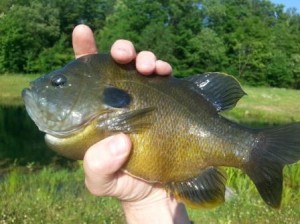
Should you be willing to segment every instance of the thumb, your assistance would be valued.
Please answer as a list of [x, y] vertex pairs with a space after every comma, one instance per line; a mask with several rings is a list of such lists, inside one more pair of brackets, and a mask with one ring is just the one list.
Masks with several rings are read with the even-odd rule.
[[94, 145], [87, 151], [85, 155], [83, 164], [85, 173], [85, 182], [88, 189], [91, 193], [98, 196], [102, 196], [109, 195], [114, 189], [116, 184], [117, 178], [116, 172], [120, 169], [127, 159], [130, 152], [131, 147], [131, 143], [129, 137], [124, 134], [119, 134], [114, 136], [109, 137], [99, 142]]
[[83, 24], [80, 24], [75, 27], [72, 34], [72, 42], [73, 48], [75, 55], [76, 58], [89, 54], [93, 54], [97, 53], [97, 49], [95, 39], [92, 30], [87, 26]]

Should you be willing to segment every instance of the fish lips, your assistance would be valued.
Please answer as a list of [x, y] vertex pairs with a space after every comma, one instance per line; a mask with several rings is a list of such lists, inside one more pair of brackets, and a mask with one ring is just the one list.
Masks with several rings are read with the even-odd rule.
[[[61, 136], [65, 136], [66, 132], [55, 131], [55, 127], [58, 125], [59, 121], [50, 120], [47, 115], [47, 110], [43, 110], [43, 109], [42, 105], [40, 105], [38, 96], [37, 95], [31, 88], [26, 88], [22, 90], [22, 96], [27, 112], [39, 129], [41, 131], [45, 133], [53, 135], [58, 137]], [[67, 131], [68, 133], [71, 131]]]
[[89, 114], [88, 116], [85, 116], [79, 112], [75, 113], [69, 110], [63, 110], [63, 112], [59, 113], [56, 111], [51, 111], [50, 107], [52, 110], [57, 109], [55, 104], [48, 102], [46, 98], [41, 98], [38, 94], [33, 87], [23, 89], [22, 96], [27, 112], [39, 129], [41, 131], [47, 134], [60, 138], [66, 137], [78, 132], [87, 126], [90, 121], [96, 117], [99, 116], [99, 112]]
[[29, 88], [26, 88], [22, 90], [22, 98], [24, 102], [26, 110], [29, 115], [34, 122], [36, 124], [40, 131], [45, 132], [47, 132], [47, 128], [44, 125], [45, 122], [42, 122], [43, 120], [42, 114], [40, 113], [40, 109], [37, 103], [36, 102], [36, 96], [33, 91]]

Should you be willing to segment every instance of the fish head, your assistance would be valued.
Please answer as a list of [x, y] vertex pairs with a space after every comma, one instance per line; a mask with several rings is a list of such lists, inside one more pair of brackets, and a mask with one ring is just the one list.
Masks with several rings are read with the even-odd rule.
[[89, 123], [90, 120], [98, 116], [101, 112], [105, 110], [105, 106], [102, 101], [102, 97], [105, 86], [104, 83], [104, 75], [101, 75], [101, 69], [96, 73], [93, 63], [94, 57], [84, 57], [71, 62], [64, 67], [54, 71], [31, 82], [29, 88], [25, 88], [22, 92], [22, 96], [27, 112], [41, 131], [56, 137], [62, 137], [70, 135], [78, 131]]

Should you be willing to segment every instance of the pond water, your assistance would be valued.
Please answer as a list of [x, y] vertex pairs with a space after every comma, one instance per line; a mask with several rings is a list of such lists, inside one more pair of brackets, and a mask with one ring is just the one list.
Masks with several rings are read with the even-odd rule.
[[0, 165], [7, 162], [4, 161], [16, 161], [20, 165], [25, 165], [32, 162], [40, 164], [47, 164], [53, 161], [56, 156], [56, 154], [49, 149], [46, 145], [44, 141], [44, 134], [40, 132], [28, 115], [24, 107], [0, 107]]

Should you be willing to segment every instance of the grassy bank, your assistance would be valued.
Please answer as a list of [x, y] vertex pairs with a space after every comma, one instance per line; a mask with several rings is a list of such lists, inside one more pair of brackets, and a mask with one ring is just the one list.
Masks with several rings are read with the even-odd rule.
[[40, 75], [0, 75], [0, 105], [9, 106], [17, 106], [22, 105], [21, 94], [22, 89], [28, 86], [29, 86], [29, 82], [37, 78]]
[[[82, 169], [68, 170], [48, 167], [36, 172], [30, 172], [29, 167], [26, 173], [16, 168], [9, 174], [2, 178], [0, 182], [0, 224], [17, 223], [43, 223], [56, 224], [87, 223], [91, 224], [102, 223], [124, 223], [123, 213], [117, 200], [112, 198], [100, 198], [92, 196], [88, 193], [84, 186], [83, 173]], [[274, 223], [272, 224], [292, 223], [299, 224], [300, 216], [300, 164], [296, 164], [285, 169], [283, 201], [280, 209], [276, 210], [269, 207], [262, 201], [250, 180], [242, 173], [232, 169], [227, 169], [228, 179], [228, 185], [234, 192], [234, 196], [224, 204], [217, 208], [212, 210], [190, 209], [188, 211], [190, 218], [196, 223], [218, 223], [222, 224], [229, 223], [233, 224], [246, 223]]]
[[259, 87], [242, 87], [248, 95], [244, 96], [238, 103], [236, 107], [232, 110], [225, 113], [225, 117], [226, 116], [233, 120], [253, 126], [254, 125], [262, 126], [263, 125], [273, 125], [298, 121], [300, 121], [300, 90], [282, 89], [277, 88]]
[[123, 223], [123, 216], [122, 211], [115, 198], [97, 198], [90, 195], [86, 190], [84, 186], [83, 174], [82, 169], [73, 170], [63, 169], [58, 170], [54, 168], [48, 167], [32, 173], [29, 168], [26, 173], [23, 172], [27, 170], [16, 168], [0, 180], [0, 224], [16, 223], [31, 224], [47, 223], [53, 224], [90, 223]]

